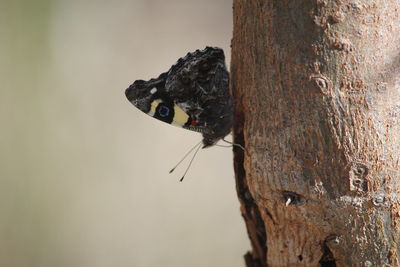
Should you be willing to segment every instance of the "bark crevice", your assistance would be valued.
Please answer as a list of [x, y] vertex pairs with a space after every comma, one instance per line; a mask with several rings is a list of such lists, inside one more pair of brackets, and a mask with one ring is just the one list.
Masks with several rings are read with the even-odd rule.
[[266, 267], [266, 257], [267, 253], [265, 225], [258, 208], [249, 190], [246, 178], [246, 172], [244, 166], [244, 159], [246, 151], [246, 146], [243, 134], [244, 117], [239, 105], [236, 105], [235, 112], [235, 123], [233, 137], [234, 144], [238, 144], [242, 147], [233, 146], [234, 154], [234, 164], [237, 194], [241, 205], [241, 212], [247, 228], [253, 250], [244, 256], [247, 267]]

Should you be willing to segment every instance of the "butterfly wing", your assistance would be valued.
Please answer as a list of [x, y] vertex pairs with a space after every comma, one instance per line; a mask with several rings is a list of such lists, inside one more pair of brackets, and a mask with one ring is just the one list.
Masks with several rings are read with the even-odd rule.
[[179, 127], [198, 132], [202, 132], [202, 126], [196, 121], [191, 118], [178, 104], [174, 104], [170, 102], [165, 102], [161, 99], [155, 99], [151, 104], [151, 108], [148, 114], [149, 115], [157, 119], [173, 125]]
[[143, 112], [152, 117], [169, 124], [186, 129], [198, 132], [202, 132], [203, 126], [198, 122], [186, 111], [178, 104], [175, 103], [165, 92], [165, 79], [163, 78], [164, 74], [161, 74], [159, 78], [148, 81], [136, 80], [125, 92], [126, 96], [132, 104]]
[[211, 146], [230, 132], [233, 122], [233, 106], [229, 90], [229, 75], [226, 68], [224, 54], [222, 49], [215, 47], [207, 47], [203, 50], [197, 50], [179, 59], [177, 63], [172, 66], [169, 71], [161, 74], [158, 78], [147, 81], [139, 80], [135, 81], [126, 91], [126, 95], [129, 101], [138, 108], [149, 115], [157, 119], [183, 128], [202, 133], [204, 147]]

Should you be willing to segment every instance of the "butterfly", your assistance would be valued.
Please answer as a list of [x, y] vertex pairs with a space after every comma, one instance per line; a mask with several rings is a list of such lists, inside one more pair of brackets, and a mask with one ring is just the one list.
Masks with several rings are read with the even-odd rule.
[[203, 50], [196, 50], [179, 59], [168, 71], [161, 74], [156, 78], [151, 79], [147, 81], [141, 80], [137, 80], [125, 90], [125, 94], [128, 100], [136, 107], [143, 112], [163, 122], [201, 133], [202, 137], [203, 148], [209, 147], [214, 145], [221, 139], [230, 133], [233, 122], [233, 105], [229, 90], [229, 74], [226, 68], [224, 52], [221, 48], [215, 47], [207, 47]]

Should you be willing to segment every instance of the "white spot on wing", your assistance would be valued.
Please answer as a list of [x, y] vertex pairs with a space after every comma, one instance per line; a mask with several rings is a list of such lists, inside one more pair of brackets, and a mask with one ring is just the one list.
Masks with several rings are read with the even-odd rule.
[[182, 102], [178, 104], [179, 107], [186, 112], [188, 112], [188, 111], [190, 108], [190, 104], [185, 102]]
[[152, 88], [150, 91], [151, 94], [155, 94], [157, 91], [157, 89], [156, 88]]

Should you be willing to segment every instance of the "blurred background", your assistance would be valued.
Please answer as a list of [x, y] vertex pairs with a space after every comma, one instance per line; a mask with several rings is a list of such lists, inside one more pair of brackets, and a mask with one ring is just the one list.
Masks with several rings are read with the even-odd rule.
[[184, 164], [172, 174], [167, 173], [191, 147], [201, 140], [201, 135], [162, 123], [143, 114], [125, 99], [124, 90], [136, 79], [148, 79], [158, 76], [188, 52], [208, 45], [221, 47], [225, 50], [228, 67], [230, 62], [230, 40], [232, 32], [231, 1], [197, 0], [119, 0], [115, 1], [47, 0], [0, 0], [0, 209], [0, 267], [70, 267], [193, 266], [244, 266], [243, 255], [250, 247], [236, 196], [230, 148], [214, 147], [200, 151], [183, 183], [178, 182], [188, 164]]

